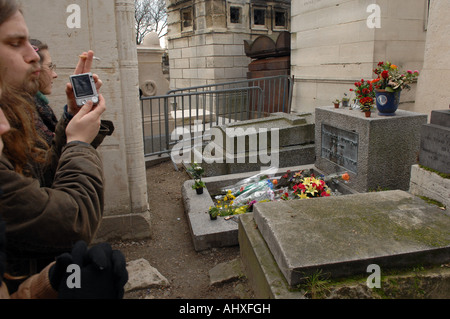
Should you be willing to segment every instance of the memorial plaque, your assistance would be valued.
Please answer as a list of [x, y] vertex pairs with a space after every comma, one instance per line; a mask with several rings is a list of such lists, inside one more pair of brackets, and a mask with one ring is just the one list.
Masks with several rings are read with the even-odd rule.
[[358, 145], [359, 137], [357, 133], [341, 129], [324, 124], [322, 124], [322, 146], [321, 157], [327, 159], [347, 169], [356, 174], [357, 173]]
[[432, 124], [427, 124], [422, 126], [421, 135], [421, 144], [419, 158], [419, 163], [424, 166], [446, 174], [450, 174], [450, 128]]

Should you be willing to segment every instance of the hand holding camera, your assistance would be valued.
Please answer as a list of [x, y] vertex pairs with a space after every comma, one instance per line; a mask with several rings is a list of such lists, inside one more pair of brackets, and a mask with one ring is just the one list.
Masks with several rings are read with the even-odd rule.
[[73, 115], [77, 114], [81, 106], [85, 104], [88, 101], [93, 101], [95, 106], [98, 102], [98, 94], [102, 85], [102, 82], [96, 74], [91, 74], [91, 70], [94, 57], [94, 51], [89, 51], [79, 55], [79, 60], [74, 72], [74, 75], [70, 77], [70, 83], [66, 84], [66, 89], [68, 112]]
[[99, 100], [98, 105], [94, 106], [92, 101], [88, 101], [79, 111], [72, 119], [66, 127], [66, 131], [67, 143], [74, 141], [79, 141], [91, 144], [99, 133], [101, 122], [101, 116], [106, 109], [105, 100], [101, 94], [97, 96]]

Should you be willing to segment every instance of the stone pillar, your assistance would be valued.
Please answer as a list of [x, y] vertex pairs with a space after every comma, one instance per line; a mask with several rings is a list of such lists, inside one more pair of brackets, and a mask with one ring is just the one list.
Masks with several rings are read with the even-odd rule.
[[418, 88], [414, 110], [422, 112], [430, 115], [432, 110], [439, 110], [448, 109], [450, 102], [450, 93], [448, 87], [450, 80], [450, 22], [448, 16], [450, 9], [450, 2], [447, 0], [433, 0], [430, 7], [427, 31], [425, 58], [424, 65], [420, 76], [418, 80]]

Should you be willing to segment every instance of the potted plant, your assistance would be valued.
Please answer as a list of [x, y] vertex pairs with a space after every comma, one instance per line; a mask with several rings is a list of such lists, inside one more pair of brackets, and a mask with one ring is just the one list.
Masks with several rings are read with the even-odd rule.
[[346, 93], [344, 93], [344, 97], [342, 99], [342, 106], [344, 107], [348, 107], [349, 105], [349, 98], [348, 98]]
[[365, 117], [371, 117], [371, 111], [372, 105], [361, 105], [360, 108], [365, 114]]
[[197, 194], [203, 194], [203, 188], [205, 187], [205, 183], [201, 180], [203, 173], [204, 175], [204, 170], [200, 165], [196, 163], [192, 163], [190, 167], [187, 170], [192, 176], [194, 179], [194, 183], [192, 187], [192, 188], [196, 190]]
[[365, 113], [366, 117], [370, 117], [371, 110], [375, 102], [374, 98], [375, 96], [373, 81], [366, 81], [363, 79], [360, 80], [362, 81], [353, 83], [357, 89], [350, 89], [350, 91], [354, 91], [356, 95], [356, 100], [359, 105], [361, 110]]
[[224, 196], [220, 196], [216, 197], [217, 201], [215, 205], [209, 208], [209, 213], [211, 220], [215, 220], [219, 216], [225, 217], [243, 213], [247, 210], [247, 206], [236, 207], [234, 204], [234, 200], [237, 198], [232, 194], [231, 190], [230, 189]]
[[205, 183], [203, 181], [199, 180], [195, 180], [194, 185], [193, 184], [192, 188], [195, 189], [197, 194], [199, 195], [203, 194], [203, 188], [205, 187]]
[[408, 70], [405, 72], [399, 70], [398, 66], [387, 61], [388, 62], [379, 62], [377, 67], [373, 72], [379, 77], [374, 80], [376, 95], [376, 104], [380, 115], [387, 116], [393, 116], [398, 108], [401, 92], [403, 89], [410, 90], [410, 85], [419, 75], [419, 71], [414, 71]]
[[340, 100], [338, 99], [335, 100], [331, 102], [333, 103], [335, 108], [339, 108], [340, 102]]
[[220, 212], [219, 208], [215, 207], [210, 207], [209, 211], [208, 212], [211, 220], [216, 220], [220, 213]]

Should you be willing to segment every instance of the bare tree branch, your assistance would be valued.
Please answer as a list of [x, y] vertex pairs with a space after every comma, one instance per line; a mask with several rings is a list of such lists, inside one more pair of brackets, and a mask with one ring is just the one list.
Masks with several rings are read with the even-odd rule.
[[148, 33], [152, 32], [156, 32], [160, 38], [167, 34], [167, 10], [165, 0], [135, 0], [135, 9], [136, 31], [136, 44], [141, 44], [144, 38]]

